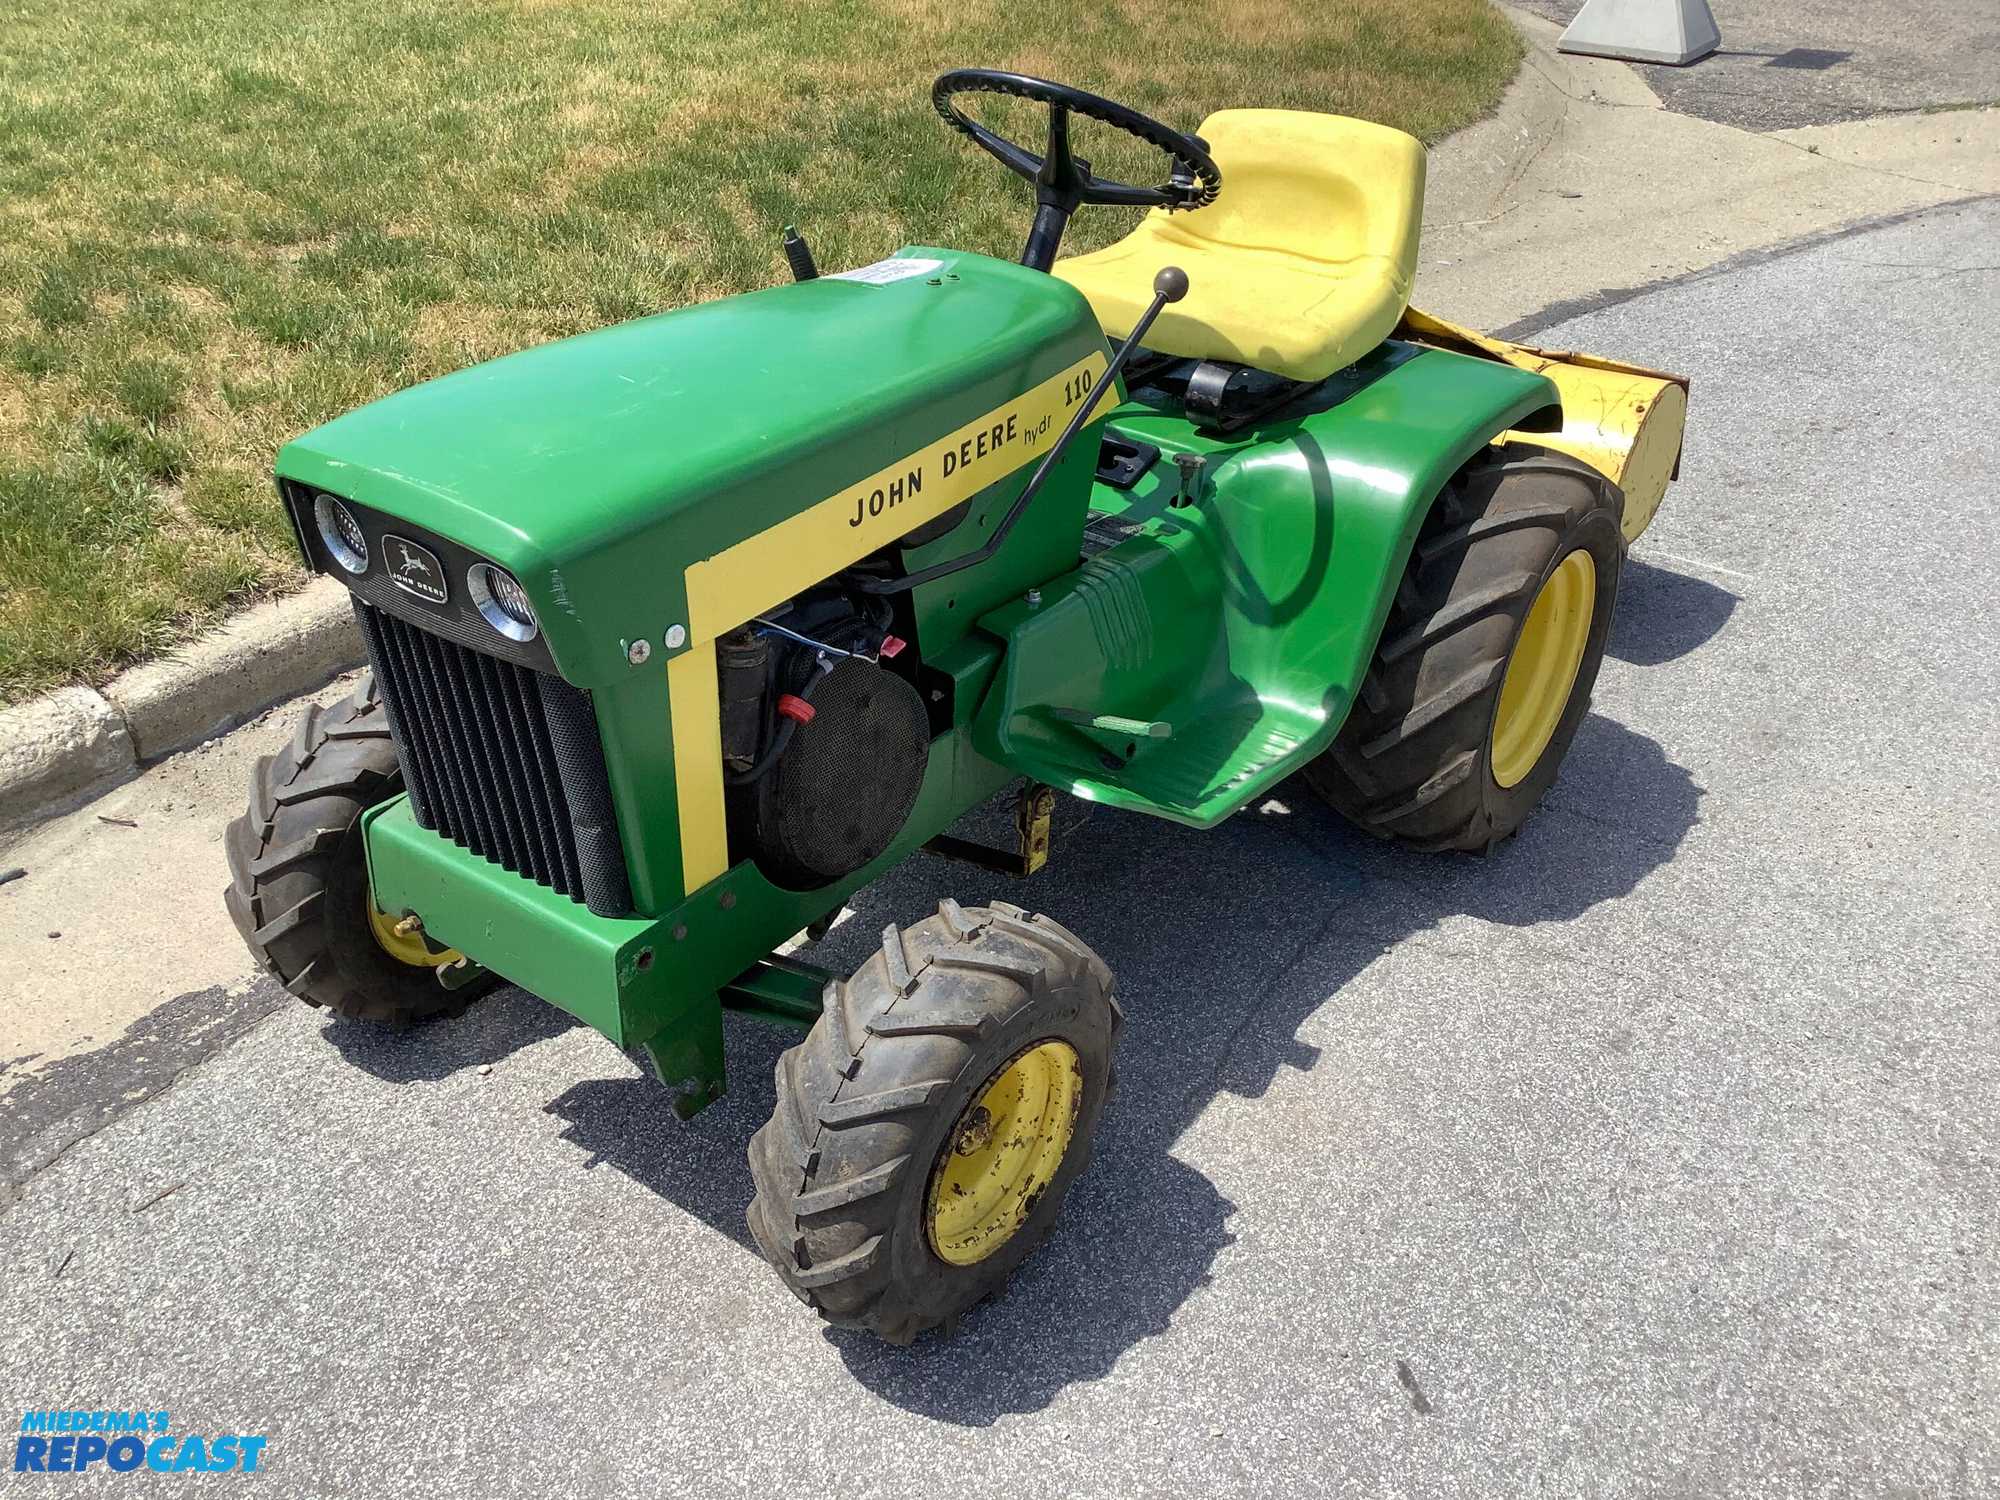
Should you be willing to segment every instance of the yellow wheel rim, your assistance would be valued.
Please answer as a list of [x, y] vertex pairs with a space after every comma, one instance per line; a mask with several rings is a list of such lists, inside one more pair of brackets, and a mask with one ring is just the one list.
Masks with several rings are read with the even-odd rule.
[[1029, 1046], [996, 1072], [973, 1104], [958, 1119], [932, 1173], [927, 1200], [928, 1228], [933, 1249], [947, 1264], [971, 1265], [998, 1251], [1025, 1222], [1058, 1171], [1070, 1145], [1084, 1092], [1079, 1056], [1066, 1042], [1052, 1040]]
[[1562, 718], [1587, 646], [1594, 612], [1596, 567], [1590, 553], [1576, 549], [1565, 556], [1540, 590], [1521, 629], [1505, 675], [1491, 733], [1490, 766], [1495, 783], [1509, 789], [1523, 780], [1540, 760]]
[[368, 907], [369, 926], [378, 944], [391, 958], [413, 967], [436, 968], [458, 962], [462, 956], [455, 950], [432, 950], [419, 931], [400, 935], [396, 930], [398, 920], [377, 909], [371, 901]]

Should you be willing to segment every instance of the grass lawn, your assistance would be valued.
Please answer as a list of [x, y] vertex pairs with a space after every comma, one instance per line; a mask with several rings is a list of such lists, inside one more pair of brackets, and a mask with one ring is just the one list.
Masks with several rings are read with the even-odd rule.
[[[1031, 213], [1025, 186], [939, 124], [927, 103], [930, 79], [953, 64], [1003, 65], [1096, 89], [1187, 128], [1222, 105], [1294, 106], [1367, 116], [1432, 139], [1479, 116], [1510, 78], [1518, 54], [1512, 31], [1480, 0], [1026, 0], [985, 7], [923, 0], [541, 0], [10, 0], [0, 21], [0, 702], [65, 680], [98, 681], [241, 603], [300, 582], [267, 469], [281, 441], [355, 404], [468, 363], [617, 320], [785, 279], [778, 229], [796, 220], [829, 270], [876, 259], [911, 239], [1016, 255]], [[1159, 175], [1146, 154], [1080, 138], [1100, 171]], [[1129, 216], [1097, 208], [1080, 215], [1069, 243], [1079, 249], [1122, 234]]]

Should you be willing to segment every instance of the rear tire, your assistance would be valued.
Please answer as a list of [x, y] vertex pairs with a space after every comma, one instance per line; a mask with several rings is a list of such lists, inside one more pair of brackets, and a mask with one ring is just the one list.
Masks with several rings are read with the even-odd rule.
[[384, 712], [370, 673], [348, 699], [328, 710], [310, 706], [289, 744], [275, 755], [262, 756], [251, 773], [249, 809], [228, 826], [224, 842], [233, 881], [224, 893], [227, 910], [259, 966], [303, 1002], [347, 1018], [397, 1028], [434, 1017], [457, 1014], [494, 982], [489, 976], [452, 991], [441, 986], [433, 964], [399, 960], [386, 951], [369, 920], [372, 907], [360, 818], [364, 810], [401, 792], [402, 779]]
[[[936, 915], [905, 929], [887, 928], [883, 949], [848, 980], [827, 985], [823, 1014], [804, 1042], [779, 1058], [774, 1116], [752, 1138], [749, 1155], [756, 1192], [747, 1217], [759, 1248], [793, 1293], [835, 1325], [869, 1330], [898, 1345], [933, 1327], [952, 1325], [964, 1310], [996, 1291], [1051, 1231], [1065, 1193], [1087, 1164], [1094, 1131], [1111, 1086], [1111, 1060], [1120, 1023], [1109, 969], [1086, 944], [1049, 919], [1002, 903], [966, 909], [946, 900]], [[946, 1169], [1005, 1136], [1013, 1141], [1061, 1135], [1051, 1167], [1014, 1178], [991, 1212], [952, 1216], [958, 1202], [971, 1202]], [[1060, 1057], [1042, 1112], [986, 1114], [996, 1085], [1036, 1058]], [[968, 1135], [968, 1120], [984, 1124], [984, 1137]]]
[[[1372, 834], [1423, 849], [1483, 851], [1516, 831], [1550, 787], [1587, 708], [1610, 626], [1624, 552], [1621, 492], [1604, 476], [1577, 460], [1529, 444], [1487, 448], [1445, 486], [1421, 529], [1357, 702], [1334, 744], [1302, 773], [1310, 786], [1339, 812]], [[1540, 733], [1503, 733], [1497, 770], [1494, 746], [1504, 687], [1538, 600], [1559, 598], [1566, 585], [1591, 604], [1566, 699], [1555, 698]], [[1586, 553], [1589, 567], [1565, 560]]]

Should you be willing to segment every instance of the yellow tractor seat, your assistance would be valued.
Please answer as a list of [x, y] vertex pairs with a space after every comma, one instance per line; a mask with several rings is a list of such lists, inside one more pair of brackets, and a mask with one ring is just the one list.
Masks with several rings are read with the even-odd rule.
[[1144, 340], [1151, 350], [1178, 356], [1240, 362], [1299, 381], [1317, 382], [1355, 362], [1392, 332], [1407, 305], [1417, 262], [1425, 175], [1425, 150], [1416, 139], [1398, 130], [1351, 118], [1302, 111], [1235, 109], [1213, 113], [1200, 127], [1224, 180], [1215, 202], [1191, 211], [1150, 210], [1130, 235], [1102, 250], [1057, 262], [1053, 273], [1083, 291], [1108, 335], [1128, 333], [1151, 300], [1153, 276], [1164, 265], [1180, 266], [1190, 278], [1187, 296], [1164, 309]]

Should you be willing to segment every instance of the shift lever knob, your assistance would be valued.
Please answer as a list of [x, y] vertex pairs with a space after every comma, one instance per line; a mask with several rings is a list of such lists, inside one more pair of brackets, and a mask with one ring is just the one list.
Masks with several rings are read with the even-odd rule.
[[1153, 283], [1154, 293], [1168, 303], [1179, 302], [1186, 294], [1190, 285], [1187, 275], [1180, 267], [1166, 266], [1159, 271]]

